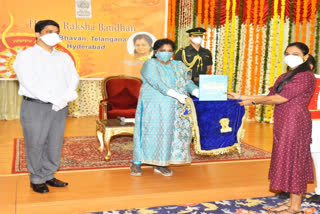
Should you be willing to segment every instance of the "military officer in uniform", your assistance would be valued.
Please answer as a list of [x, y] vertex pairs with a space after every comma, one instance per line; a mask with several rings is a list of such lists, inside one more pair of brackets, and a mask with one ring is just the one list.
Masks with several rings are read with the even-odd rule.
[[188, 46], [177, 51], [175, 56], [175, 60], [179, 60], [183, 62], [189, 69], [192, 69], [192, 79], [196, 85], [199, 85], [199, 74], [211, 74], [212, 72], [212, 56], [211, 52], [207, 49], [201, 47], [201, 43], [203, 39], [203, 36], [206, 31], [204, 28], [198, 27], [199, 28], [194, 28], [187, 31], [185, 32], [189, 33], [189, 40], [191, 44]]

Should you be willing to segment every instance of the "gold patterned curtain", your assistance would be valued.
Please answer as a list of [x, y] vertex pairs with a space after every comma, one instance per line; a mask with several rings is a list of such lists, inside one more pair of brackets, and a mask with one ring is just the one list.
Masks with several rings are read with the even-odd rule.
[[0, 120], [11, 120], [19, 118], [20, 112], [20, 106], [22, 101], [22, 97], [18, 95], [18, 81], [14, 80], [2, 80], [4, 81], [0, 81]]
[[[99, 111], [99, 103], [102, 98], [101, 87], [102, 80], [81, 80], [79, 84], [78, 91], [79, 97], [73, 102], [69, 104], [69, 116], [77, 117], [86, 116], [94, 116], [98, 115]], [[8, 120], [19, 119], [20, 113], [20, 108], [22, 100], [22, 97], [18, 95], [18, 91], [19, 85], [17, 80], [4, 80], [0, 82], [0, 120]]]

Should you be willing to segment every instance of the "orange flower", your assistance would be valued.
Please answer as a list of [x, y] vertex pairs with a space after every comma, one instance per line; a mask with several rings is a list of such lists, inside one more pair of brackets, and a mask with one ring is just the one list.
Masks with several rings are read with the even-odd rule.
[[[253, 95], [255, 87], [254, 88], [255, 78], [255, 74], [256, 56], [256, 37], [257, 25], [258, 13], [258, 9], [259, 3], [255, 3], [254, 6], [254, 11], [253, 28], [253, 44], [252, 53], [251, 70], [250, 88], [250, 95]], [[249, 119], [252, 119], [254, 116], [254, 110], [253, 106], [250, 106], [249, 111]], [[260, 2], [259, 0], [258, 2]]]
[[245, 42], [244, 55], [243, 60], [244, 58], [243, 68], [242, 85], [241, 93], [244, 94], [246, 86], [247, 72], [247, 65], [248, 53], [249, 47], [248, 49], [249, 43], [249, 39], [250, 39], [249, 35], [250, 31], [250, 27], [251, 13], [250, 13], [252, 5], [252, 0], [248, 0], [247, 5], [247, 12], [246, 29]]
[[297, 0], [296, 11], [296, 26], [295, 33], [296, 31], [295, 37], [295, 41], [298, 41], [299, 39], [300, 29], [299, 31], [300, 25], [300, 16], [301, 4], [301, 0]]
[[303, 15], [302, 30], [302, 40], [301, 38], [302, 43], [305, 43], [306, 39], [307, 29], [307, 20], [308, 10], [308, 6], [309, 0], [304, 0], [303, 5]]
[[311, 3], [311, 8], [310, 25], [310, 46], [309, 44], [310, 50], [310, 54], [314, 53], [313, 52], [314, 46], [314, 36], [315, 28], [316, 16], [316, 12], [317, 0], [312, 0]]
[[[204, 28], [206, 29], [208, 25], [209, 20], [208, 20], [209, 4], [209, 0], [205, 0], [204, 15]], [[207, 45], [207, 34], [205, 34], [204, 37], [204, 47], [208, 46]]]
[[198, 0], [198, 10], [197, 19], [198, 17], [197, 22], [197, 26], [200, 26], [202, 21], [202, 0]]

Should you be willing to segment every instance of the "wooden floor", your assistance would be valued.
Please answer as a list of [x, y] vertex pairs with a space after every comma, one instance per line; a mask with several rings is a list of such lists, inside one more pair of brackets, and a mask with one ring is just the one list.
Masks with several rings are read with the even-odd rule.
[[[196, 164], [180, 167], [173, 167], [174, 175], [170, 177], [165, 177], [154, 173], [151, 167], [143, 168], [143, 177], [134, 177], [129, 175], [129, 169], [113, 169], [58, 172], [56, 177], [69, 182], [69, 186], [65, 188], [50, 188], [50, 193], [46, 194], [34, 193], [29, 186], [28, 174], [11, 174], [14, 138], [23, 138], [22, 130], [18, 119], [13, 121], [0, 121], [0, 213], [8, 214], [15, 213], [19, 214], [38, 213], [82, 213], [96, 211], [103, 211], [130, 208], [140, 208], [154, 206], [202, 202], [231, 199], [266, 196], [272, 195], [268, 188], [269, 182], [267, 178], [269, 164], [269, 160], [236, 161]], [[246, 133], [243, 141], [247, 143], [270, 152], [272, 148], [272, 125], [253, 122], [245, 122]], [[96, 117], [88, 117], [86, 118], [68, 118], [65, 136], [95, 136], [95, 123]], [[308, 190], [313, 191], [314, 185], [310, 183]]]

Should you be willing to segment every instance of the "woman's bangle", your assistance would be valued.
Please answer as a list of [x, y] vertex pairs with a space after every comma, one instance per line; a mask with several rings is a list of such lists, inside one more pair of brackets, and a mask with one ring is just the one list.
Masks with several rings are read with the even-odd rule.
[[240, 94], [239, 98], [237, 99], [240, 100], [242, 95]]
[[256, 105], [256, 102], [252, 101], [252, 105]]

